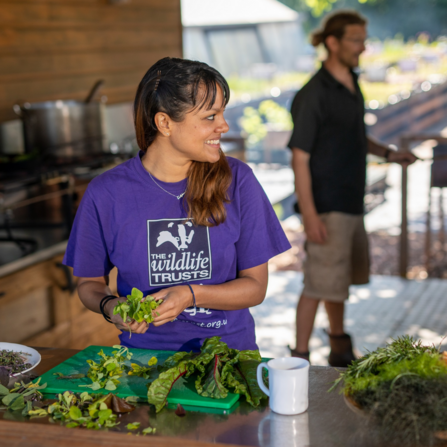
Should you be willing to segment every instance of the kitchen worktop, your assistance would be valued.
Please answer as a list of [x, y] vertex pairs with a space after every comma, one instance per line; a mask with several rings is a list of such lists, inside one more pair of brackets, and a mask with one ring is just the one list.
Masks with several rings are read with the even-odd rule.
[[[48, 418], [32, 419], [0, 411], [0, 438], [7, 445], [56, 447], [81, 444], [85, 447], [96, 445], [140, 445], [163, 446], [182, 445], [182, 447], [218, 446], [313, 447], [352, 446], [375, 447], [388, 445], [379, 440], [375, 430], [367, 426], [365, 419], [348, 408], [339, 392], [328, 393], [331, 384], [338, 376], [338, 372], [335, 368], [311, 366], [309, 386], [309, 408], [307, 412], [294, 416], [282, 416], [271, 412], [266, 402], [258, 408], [253, 408], [242, 399], [234, 410], [216, 412], [212, 410], [188, 411], [184, 417], [176, 417], [174, 408], [165, 408], [157, 415], [151, 406], [140, 404], [136, 410], [120, 418], [122, 428], [129, 422], [140, 421], [142, 427], [152, 426], [157, 428], [156, 434], [149, 437], [126, 436], [115, 429], [106, 432], [81, 429], [68, 429], [56, 423], [49, 423]], [[74, 350], [49, 348], [37, 348], [42, 356], [42, 362], [33, 370], [36, 375], [42, 374], [78, 352]]]

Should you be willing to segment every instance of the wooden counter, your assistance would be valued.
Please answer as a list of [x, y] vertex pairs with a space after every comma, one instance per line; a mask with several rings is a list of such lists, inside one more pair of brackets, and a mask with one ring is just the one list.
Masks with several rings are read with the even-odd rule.
[[[56, 423], [50, 423], [48, 418], [30, 419], [22, 416], [0, 411], [0, 445], [35, 447], [39, 446], [54, 447], [82, 445], [84, 447], [103, 445], [112, 446], [124, 445], [135, 446], [145, 445], [160, 446], [204, 447], [209, 446], [306, 447], [376, 447], [389, 445], [380, 441], [379, 432], [369, 426], [362, 416], [351, 411], [346, 405], [342, 396], [336, 392], [327, 392], [332, 383], [338, 376], [338, 372], [334, 368], [313, 366], [310, 370], [309, 393], [309, 408], [307, 412], [296, 416], [283, 416], [272, 413], [266, 404], [256, 409], [247, 404], [243, 398], [236, 409], [218, 413], [210, 413], [214, 410], [188, 411], [185, 417], [176, 417], [174, 409], [166, 408], [156, 415], [153, 407], [141, 403], [136, 410], [120, 418], [121, 426], [124, 431], [120, 433], [118, 427], [106, 432], [83, 429], [68, 429]], [[41, 374], [73, 355], [76, 350], [45, 348], [38, 348], [42, 356], [42, 362], [35, 369], [35, 374]], [[157, 429], [155, 435], [141, 436], [127, 436], [126, 423], [140, 421], [142, 429], [149, 425]]]
[[[66, 246], [66, 242], [35, 253], [13, 263], [0, 267], [0, 341], [5, 342], [17, 343], [34, 346], [82, 349], [90, 345], [110, 346], [119, 343], [118, 336], [120, 332], [115, 326], [106, 322], [102, 315], [91, 312], [84, 307], [78, 296], [76, 288], [76, 279], [72, 274], [72, 269], [62, 265], [62, 261]], [[111, 292], [116, 293], [116, 280], [117, 270], [113, 269], [110, 275]]]

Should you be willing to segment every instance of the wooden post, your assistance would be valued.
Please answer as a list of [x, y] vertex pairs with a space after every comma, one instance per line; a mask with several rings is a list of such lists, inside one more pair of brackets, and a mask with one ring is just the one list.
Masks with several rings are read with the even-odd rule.
[[[401, 277], [407, 279], [408, 255], [408, 233], [407, 210], [407, 166], [403, 164], [402, 169], [402, 178], [401, 182], [402, 186], [401, 218], [400, 252], [400, 259], [399, 272]], [[409, 151], [409, 138], [401, 138], [400, 151], [405, 152]]]

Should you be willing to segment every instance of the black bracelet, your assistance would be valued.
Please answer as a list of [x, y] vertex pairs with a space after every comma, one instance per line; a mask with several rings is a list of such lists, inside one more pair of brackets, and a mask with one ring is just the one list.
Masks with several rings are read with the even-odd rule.
[[109, 323], [113, 323], [109, 315], [106, 314], [104, 308], [107, 303], [113, 299], [118, 298], [118, 297], [112, 295], [108, 295], [101, 299], [100, 304], [100, 310], [102, 315], [104, 316], [105, 320], [109, 322]]
[[195, 311], [196, 309], [196, 300], [194, 292], [190, 284], [188, 283], [186, 283], [190, 289], [192, 293], [193, 297], [193, 305]]

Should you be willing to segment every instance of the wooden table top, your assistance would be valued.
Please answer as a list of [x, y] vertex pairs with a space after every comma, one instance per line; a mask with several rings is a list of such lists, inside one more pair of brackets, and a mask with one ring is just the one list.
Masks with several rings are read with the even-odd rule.
[[[58, 447], [81, 445], [87, 447], [101, 445], [113, 446], [124, 445], [134, 446], [147, 445], [158, 447], [178, 445], [185, 447], [202, 447], [211, 446], [218, 447], [245, 446], [268, 447], [333, 447], [359, 446], [375, 447], [382, 446], [376, 431], [367, 426], [365, 418], [349, 409], [341, 395], [337, 392], [328, 393], [331, 383], [339, 376], [335, 368], [311, 366], [310, 370], [309, 385], [309, 408], [307, 412], [294, 416], [282, 416], [274, 413], [265, 405], [255, 409], [241, 399], [239, 406], [233, 411], [220, 414], [206, 412], [190, 411], [183, 417], [176, 416], [174, 409], [165, 408], [157, 415], [152, 406], [141, 404], [133, 412], [120, 417], [121, 425], [124, 432], [119, 432], [119, 426], [107, 432], [82, 429], [68, 429], [56, 423], [50, 423], [49, 418], [40, 418], [32, 419], [0, 410], [0, 445], [35, 447], [35, 446]], [[36, 348], [42, 354], [42, 362], [32, 371], [37, 375], [42, 374], [78, 352], [74, 350], [50, 348]], [[126, 423], [139, 421], [142, 427], [152, 426], [157, 428], [156, 434], [147, 436], [127, 436]]]

